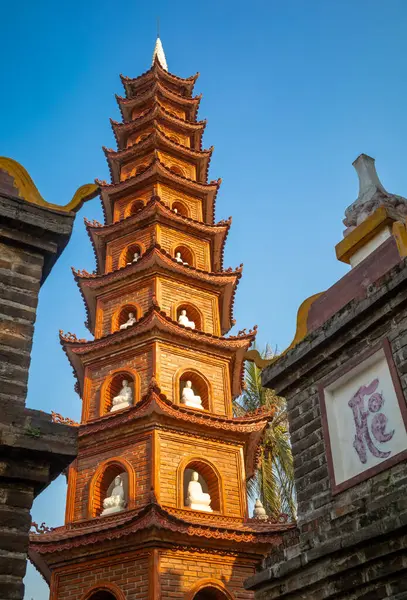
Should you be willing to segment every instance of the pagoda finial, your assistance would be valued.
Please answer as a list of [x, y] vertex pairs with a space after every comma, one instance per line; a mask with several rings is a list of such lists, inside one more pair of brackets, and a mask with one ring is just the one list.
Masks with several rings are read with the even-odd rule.
[[155, 61], [156, 57], [161, 66], [164, 70], [168, 71], [168, 68], [165, 55], [161, 41], [161, 40], [158, 34], [157, 37], [153, 53], [152, 62], [153, 66]]

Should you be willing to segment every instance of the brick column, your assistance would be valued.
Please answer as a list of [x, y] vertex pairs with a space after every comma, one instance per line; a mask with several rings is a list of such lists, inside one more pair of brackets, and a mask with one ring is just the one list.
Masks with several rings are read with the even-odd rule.
[[41, 411], [25, 409], [29, 366], [39, 289], [69, 239], [75, 216], [73, 212], [64, 212], [26, 201], [13, 177], [0, 168], [0, 552], [0, 600], [12, 599], [17, 600], [22, 599], [24, 594], [23, 578], [26, 570], [29, 531], [31, 523], [30, 510], [35, 496], [63, 471], [77, 455], [77, 428], [52, 422], [51, 416]]

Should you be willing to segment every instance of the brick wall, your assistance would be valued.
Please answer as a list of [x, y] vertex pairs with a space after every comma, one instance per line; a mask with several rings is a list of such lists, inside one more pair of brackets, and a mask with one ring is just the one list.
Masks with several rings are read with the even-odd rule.
[[[73, 521], [89, 518], [88, 510], [89, 502], [89, 493], [91, 482], [96, 471], [100, 465], [109, 459], [119, 457], [126, 460], [134, 470], [135, 480], [135, 493], [134, 498], [128, 498], [129, 505], [133, 508], [140, 508], [148, 503], [151, 486], [151, 465], [149, 460], [151, 452], [151, 441], [150, 436], [138, 436], [138, 439], [132, 439], [130, 444], [127, 438], [120, 444], [120, 438], [113, 443], [100, 445], [91, 453], [88, 449], [86, 454], [80, 452], [77, 461], [77, 470], [75, 490], [73, 490], [74, 498]], [[108, 449], [100, 449], [105, 447]]]
[[168, 227], [163, 226], [159, 226], [157, 233], [157, 240], [166, 251], [170, 253], [174, 258], [175, 254], [175, 250], [177, 246], [187, 246], [192, 252], [195, 259], [194, 266], [199, 269], [211, 272], [210, 247], [209, 243], [195, 236], [186, 234]]
[[222, 415], [231, 414], [231, 398], [229, 365], [228, 361], [211, 356], [195, 350], [193, 355], [189, 349], [178, 347], [162, 343], [157, 344], [157, 376], [162, 392], [167, 395], [169, 399], [176, 403], [180, 402], [180, 397], [177, 397], [176, 382], [176, 374], [182, 370], [194, 369], [206, 377], [211, 386], [210, 396], [213, 412]]
[[219, 311], [218, 298], [215, 293], [210, 293], [189, 285], [183, 284], [178, 281], [167, 278], [158, 278], [157, 298], [161, 308], [174, 320], [177, 320], [176, 307], [182, 303], [190, 303], [196, 307], [203, 317], [202, 330], [215, 335], [220, 335]]
[[89, 590], [95, 586], [108, 582], [117, 585], [124, 593], [127, 600], [149, 600], [149, 575], [148, 577], [149, 559], [148, 553], [141, 552], [135, 555], [128, 556], [121, 554], [93, 563], [86, 562], [73, 568], [67, 568], [58, 572], [53, 578], [51, 600], [76, 600], [80, 598]]
[[246, 509], [246, 499], [242, 497], [241, 490], [245, 488], [242, 479], [243, 468], [241, 462], [240, 448], [234, 445], [207, 440], [203, 437], [194, 437], [174, 432], [168, 433], [160, 432], [158, 437], [159, 453], [159, 502], [165, 506], [184, 508], [184, 496], [183, 481], [177, 481], [177, 473], [180, 477], [180, 466], [193, 459], [198, 459], [203, 457], [218, 470], [221, 478], [221, 493], [223, 505], [223, 514], [230, 516], [244, 516]]
[[405, 260], [379, 280], [370, 284], [363, 298], [352, 301], [264, 372], [264, 377], [277, 393], [286, 396], [288, 410], [298, 504], [299, 545], [286, 552], [285, 560], [273, 553], [264, 564], [270, 575], [261, 574], [262, 582], [253, 578], [251, 584], [258, 585], [256, 600], [287, 597], [291, 600], [325, 598], [391, 600], [406, 598], [405, 572], [407, 561], [405, 554], [407, 515], [407, 469], [405, 461], [393, 466], [333, 496], [328, 471], [326, 448], [323, 432], [318, 387], [328, 375], [343, 373], [348, 365], [385, 338], [389, 340], [397, 372], [405, 397], [407, 393], [407, 265]]
[[241, 562], [232, 557], [214, 555], [209, 553], [180, 552], [162, 551], [160, 558], [160, 569], [161, 597], [166, 599], [183, 600], [187, 597], [186, 592], [196, 587], [200, 581], [210, 579], [222, 582], [226, 588], [236, 600], [252, 600], [254, 596], [253, 592], [246, 591], [243, 586], [243, 581], [253, 573], [253, 568], [250, 564]]
[[120, 370], [132, 372], [136, 372], [139, 378], [140, 386], [139, 390], [134, 390], [134, 398], [140, 398], [147, 392], [148, 386], [152, 376], [153, 359], [152, 346], [148, 345], [138, 349], [133, 349], [132, 354], [113, 358], [110, 355], [103, 360], [99, 359], [95, 365], [86, 369], [83, 399], [83, 420], [93, 419], [99, 417], [100, 413], [102, 386], [109, 377], [116, 371]]
[[136, 282], [125, 287], [105, 295], [97, 300], [97, 305], [96, 309], [97, 321], [94, 335], [98, 338], [112, 333], [112, 326], [113, 318], [120, 307], [130, 304], [136, 304], [141, 311], [140, 318], [151, 307], [152, 297], [154, 293], [154, 277], [142, 285]]
[[18, 403], [24, 407], [27, 388], [28, 372], [38, 297], [43, 265], [43, 256], [5, 243], [0, 242], [0, 398], [3, 410], [7, 410], [5, 405]]

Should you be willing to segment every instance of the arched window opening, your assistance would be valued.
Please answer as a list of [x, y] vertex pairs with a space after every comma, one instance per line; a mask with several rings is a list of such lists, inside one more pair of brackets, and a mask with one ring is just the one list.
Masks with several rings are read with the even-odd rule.
[[182, 216], [189, 217], [189, 212], [187, 206], [182, 202], [178, 200], [177, 200], [172, 203], [172, 210], [173, 210]]
[[182, 169], [177, 165], [171, 165], [169, 168], [171, 172], [172, 172], [177, 175], [184, 176], [184, 173]]
[[138, 165], [132, 172], [132, 176], [139, 175], [141, 174], [149, 168], [149, 165], [145, 164], [141, 164], [143, 165]]
[[183, 507], [195, 510], [200, 510], [204, 512], [221, 512], [221, 497], [220, 482], [217, 474], [213, 467], [204, 461], [198, 459], [192, 461], [186, 465], [183, 475]]
[[137, 199], [139, 200], [136, 200], [132, 203], [130, 208], [129, 215], [133, 215], [136, 214], [142, 210], [144, 210], [143, 209], [145, 205], [143, 200]]
[[179, 144], [180, 143], [179, 138], [173, 135], [169, 136], [169, 139], [174, 142]]
[[128, 246], [122, 253], [120, 260], [120, 268], [131, 265], [137, 262], [141, 259], [142, 253], [142, 249], [139, 243], [135, 243]]
[[[186, 370], [181, 375], [179, 379], [179, 400], [181, 404], [185, 404], [193, 409], [196, 404], [196, 408], [202, 408], [206, 410], [211, 410], [210, 395], [209, 383], [207, 381], [201, 374], [193, 370]], [[184, 388], [189, 391], [184, 391]], [[201, 400], [196, 400], [197, 397]]]
[[101, 415], [102, 415], [124, 409], [134, 404], [135, 394], [135, 384], [134, 377], [127, 372], [123, 371], [117, 373], [108, 380], [102, 388], [101, 393]]
[[127, 471], [121, 463], [117, 462], [112, 462], [106, 466], [104, 470], [96, 476], [95, 480], [91, 486], [90, 492], [92, 495], [90, 509], [91, 517], [106, 516], [110, 514], [124, 510], [127, 506], [129, 494], [129, 480]]
[[139, 320], [140, 316], [140, 312], [139, 307], [133, 304], [127, 304], [120, 308], [114, 315], [112, 319], [112, 332], [120, 331], [121, 330], [125, 330], [132, 326]]
[[[176, 315], [178, 323], [187, 327], [201, 331], [203, 330], [203, 321], [202, 316], [199, 310], [193, 305], [189, 303], [183, 303], [177, 307]], [[188, 324], [188, 321], [194, 324], [194, 325]]]
[[220, 590], [210, 586], [208, 586], [199, 591], [195, 596], [194, 594], [193, 600], [227, 600], [231, 597], [225, 594]]
[[193, 253], [188, 247], [183, 245], [178, 245], [174, 250], [174, 258], [181, 264], [186, 264], [191, 266], [195, 266], [195, 262]]
[[110, 592], [106, 590], [100, 590], [93, 593], [90, 597], [89, 595], [89, 600], [116, 600], [116, 597]]

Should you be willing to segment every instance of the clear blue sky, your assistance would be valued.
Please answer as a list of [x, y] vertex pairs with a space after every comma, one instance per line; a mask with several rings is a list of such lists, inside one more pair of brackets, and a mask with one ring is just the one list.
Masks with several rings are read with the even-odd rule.
[[[199, 117], [208, 119], [204, 146], [215, 146], [210, 176], [224, 178], [217, 203], [217, 219], [234, 216], [226, 252], [226, 266], [244, 263], [244, 275], [236, 296], [235, 315], [239, 329], [259, 324], [259, 345], [269, 342], [284, 350], [294, 335], [297, 308], [303, 299], [332, 285], [347, 269], [335, 259], [334, 246], [341, 239], [344, 208], [357, 197], [357, 179], [351, 163], [361, 151], [375, 157], [379, 174], [387, 190], [407, 196], [407, 120], [406, 115], [407, 77], [405, 43], [407, 8], [406, 0], [295, 0], [175, 2], [108, 2], [104, 0], [22, 2], [2, 5], [2, 64], [0, 104], [0, 154], [18, 159], [28, 170], [43, 196], [50, 202], [67, 203], [78, 186], [97, 178], [108, 179], [108, 169], [100, 146], [115, 146], [108, 118], [120, 119], [113, 93], [122, 93], [119, 72], [135, 77], [149, 68], [156, 30], [156, 14], [161, 16], [161, 35], [170, 70], [183, 77], [201, 71], [195, 93], [204, 93]], [[84, 306], [70, 272], [70, 266], [94, 270], [93, 252], [83, 227], [83, 217], [102, 219], [98, 199], [85, 205], [78, 216], [71, 242], [41, 291], [30, 376], [28, 406], [80, 418], [80, 400], [73, 390], [72, 371], [58, 343], [59, 328], [87, 337]], [[64, 522], [65, 484], [61, 477], [34, 503], [34, 519], [54, 527]], [[47, 599], [47, 588], [32, 568], [26, 578], [26, 598]]]

